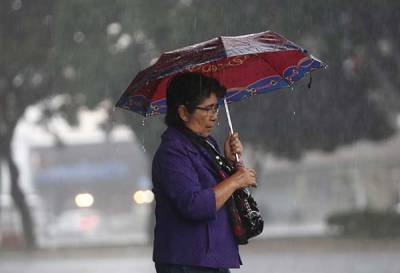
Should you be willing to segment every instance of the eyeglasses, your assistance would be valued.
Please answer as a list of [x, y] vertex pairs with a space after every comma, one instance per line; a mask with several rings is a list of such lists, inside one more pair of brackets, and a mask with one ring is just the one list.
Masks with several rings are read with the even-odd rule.
[[208, 115], [211, 115], [218, 114], [219, 110], [219, 106], [218, 104], [214, 104], [206, 107], [195, 107], [195, 109], [197, 109], [201, 110], [206, 111]]

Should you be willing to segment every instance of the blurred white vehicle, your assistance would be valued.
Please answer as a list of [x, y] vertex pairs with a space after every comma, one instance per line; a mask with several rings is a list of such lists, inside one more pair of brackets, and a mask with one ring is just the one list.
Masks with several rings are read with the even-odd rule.
[[103, 220], [100, 212], [94, 209], [76, 209], [68, 210], [64, 211], [60, 216], [56, 218], [55, 222], [49, 225], [47, 230], [48, 234], [52, 237], [58, 237], [74, 235], [77, 236], [91, 236], [97, 234], [101, 231], [101, 228]]

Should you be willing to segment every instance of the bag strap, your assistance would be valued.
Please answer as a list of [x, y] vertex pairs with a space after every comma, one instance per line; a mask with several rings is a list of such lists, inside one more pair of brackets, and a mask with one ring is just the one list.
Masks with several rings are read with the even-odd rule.
[[234, 168], [226, 159], [216, 148], [209, 140], [198, 135], [186, 127], [182, 129], [183, 134], [186, 135], [196, 148], [200, 150], [200, 146], [206, 149], [211, 158], [206, 157], [207, 161], [211, 164], [213, 168], [222, 179], [224, 179], [231, 175], [234, 171]]

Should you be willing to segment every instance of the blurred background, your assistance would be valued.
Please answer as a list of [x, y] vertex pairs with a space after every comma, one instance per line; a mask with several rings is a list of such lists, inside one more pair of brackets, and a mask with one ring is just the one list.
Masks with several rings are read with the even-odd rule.
[[[328, 64], [328, 69], [313, 73], [312, 86], [308, 88], [308, 77], [297, 84], [295, 90], [284, 90], [233, 104], [231, 110], [233, 124], [245, 145], [244, 163], [257, 170], [259, 186], [253, 192], [265, 220], [264, 233], [241, 248], [244, 266], [238, 272], [375, 272], [400, 272], [400, 63], [400, 2], [395, 0], [325, 0], [203, 1], [197, 0], [95, 0], [1, 0], [0, 7], [0, 272], [154, 272], [151, 255], [154, 199], [150, 172], [151, 160], [165, 128], [162, 117], [145, 118], [113, 107], [136, 73], [153, 63], [161, 53], [218, 36], [231, 36], [273, 30], [285, 36]], [[226, 117], [222, 112], [215, 134], [221, 141], [228, 131]]]

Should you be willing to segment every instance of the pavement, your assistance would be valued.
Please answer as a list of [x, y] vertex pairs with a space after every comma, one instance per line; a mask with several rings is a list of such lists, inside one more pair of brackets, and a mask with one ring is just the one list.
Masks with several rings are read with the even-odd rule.
[[[281, 238], [255, 239], [247, 245], [239, 247], [244, 265], [240, 270], [232, 270], [232, 272], [265, 273], [351, 273], [400, 273], [400, 239], [387, 239], [381, 240], [341, 238], [343, 239], [317, 237], [303, 238]], [[151, 258], [152, 252], [151, 246], [145, 245], [131, 245], [116, 247], [99, 247], [47, 249], [28, 252], [0, 250], [0, 273], [6, 273], [114, 273], [137, 272], [144, 273], [155, 272]]]

